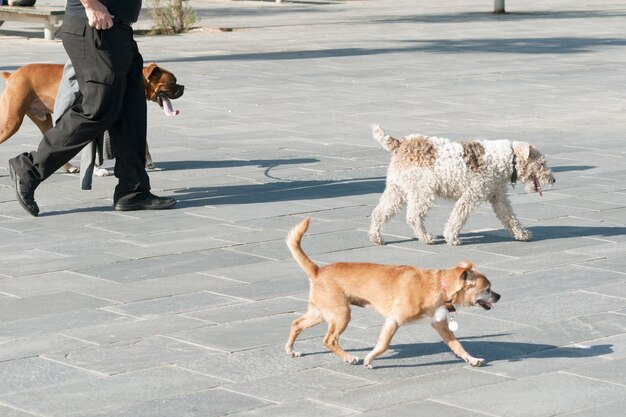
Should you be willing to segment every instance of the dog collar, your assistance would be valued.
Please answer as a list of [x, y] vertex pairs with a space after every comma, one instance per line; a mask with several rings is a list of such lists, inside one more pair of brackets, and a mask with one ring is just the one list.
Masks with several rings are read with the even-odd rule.
[[443, 299], [443, 303], [446, 309], [451, 313], [456, 312], [456, 309], [452, 303], [449, 299], [447, 293], [447, 289], [446, 285], [445, 280], [443, 277], [441, 280], [441, 284]]
[[513, 152], [512, 166], [512, 170], [511, 179], [510, 179], [512, 184], [516, 184], [518, 177], [518, 175], [516, 163], [516, 156]]

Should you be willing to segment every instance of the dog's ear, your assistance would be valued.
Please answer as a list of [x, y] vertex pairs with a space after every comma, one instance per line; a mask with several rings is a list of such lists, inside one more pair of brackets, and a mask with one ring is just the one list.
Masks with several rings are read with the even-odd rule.
[[515, 147], [515, 151], [518, 156], [519, 157], [524, 160], [528, 160], [530, 156], [532, 147], [529, 143], [523, 142], [518, 142]]
[[159, 77], [160, 75], [160, 69], [156, 63], [153, 62], [149, 64], [144, 68], [144, 78], [149, 79], [153, 77]]
[[473, 270], [474, 267], [471, 261], [466, 261], [458, 264], [455, 268], [455, 275], [459, 277], [461, 280], [465, 281], [471, 277], [470, 271]]

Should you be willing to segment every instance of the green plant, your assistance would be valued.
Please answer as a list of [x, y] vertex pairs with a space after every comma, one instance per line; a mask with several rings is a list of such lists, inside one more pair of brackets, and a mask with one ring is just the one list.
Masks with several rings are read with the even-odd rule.
[[196, 14], [189, 5], [182, 4], [184, 0], [148, 0], [147, 4], [150, 10], [150, 14], [154, 22], [153, 31], [164, 34], [175, 34], [188, 31], [190, 28], [198, 19]]

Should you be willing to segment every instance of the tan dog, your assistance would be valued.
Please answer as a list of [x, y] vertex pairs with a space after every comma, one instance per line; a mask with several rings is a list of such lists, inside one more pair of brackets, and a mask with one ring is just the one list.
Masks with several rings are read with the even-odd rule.
[[[52, 114], [59, 84], [62, 77], [64, 65], [59, 64], [28, 64], [11, 73], [5, 72], [0, 73], [5, 80], [6, 86], [0, 98], [0, 145], [16, 133], [22, 124], [24, 116], [28, 116], [35, 124], [43, 134], [53, 127]], [[167, 115], [175, 115], [179, 113], [172, 108], [170, 100], [179, 98], [184, 93], [184, 86], [178, 84], [175, 76], [170, 72], [160, 67], [156, 63], [151, 63], [143, 68], [144, 87], [146, 99], [157, 103]], [[148, 146], [146, 146], [146, 168], [154, 168]], [[78, 171], [68, 163], [64, 167], [69, 173]]]
[[300, 242], [309, 225], [309, 219], [305, 219], [290, 232], [287, 238], [287, 244], [294, 258], [310, 279], [310, 294], [308, 311], [300, 318], [293, 321], [289, 337], [285, 347], [286, 352], [293, 357], [301, 356], [293, 348], [297, 336], [305, 329], [326, 321], [329, 326], [323, 343], [345, 362], [351, 364], [358, 364], [358, 358], [348, 354], [339, 346], [339, 338], [350, 321], [350, 306], [371, 307], [383, 315], [386, 319], [376, 346], [365, 358], [363, 366], [371, 368], [374, 359], [386, 351], [393, 336], [400, 326], [427, 316], [432, 318], [432, 326], [456, 355], [473, 366], [484, 365], [484, 359], [473, 357], [467, 353], [447, 325], [448, 311], [454, 311], [454, 305], [477, 306], [490, 310], [501, 296], [491, 291], [491, 283], [483, 274], [475, 270], [471, 262], [463, 262], [452, 268], [444, 270], [433, 270], [419, 269], [411, 266], [362, 263], [334, 263], [320, 268], [301, 250]]

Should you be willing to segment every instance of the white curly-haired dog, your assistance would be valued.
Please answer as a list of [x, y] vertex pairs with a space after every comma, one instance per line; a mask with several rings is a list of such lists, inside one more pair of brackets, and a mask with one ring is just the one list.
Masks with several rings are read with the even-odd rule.
[[369, 238], [374, 244], [384, 244], [381, 232], [383, 224], [407, 204], [407, 221], [420, 241], [429, 244], [434, 243], [435, 236], [426, 232], [423, 220], [437, 196], [457, 200], [444, 230], [444, 237], [449, 245], [460, 245], [458, 235], [473, 210], [483, 201], [489, 201], [502, 224], [516, 240], [529, 241], [533, 234], [523, 226], [513, 213], [507, 194], [507, 186], [518, 181], [524, 183], [528, 192], [535, 191], [541, 193], [541, 184], [553, 184], [555, 180], [546, 162], [545, 156], [529, 143], [505, 140], [452, 142], [446, 139], [412, 134], [399, 140], [386, 134], [382, 127], [375, 125], [373, 129], [373, 137], [392, 154], [387, 174], [386, 187], [377, 206], [372, 212]]

